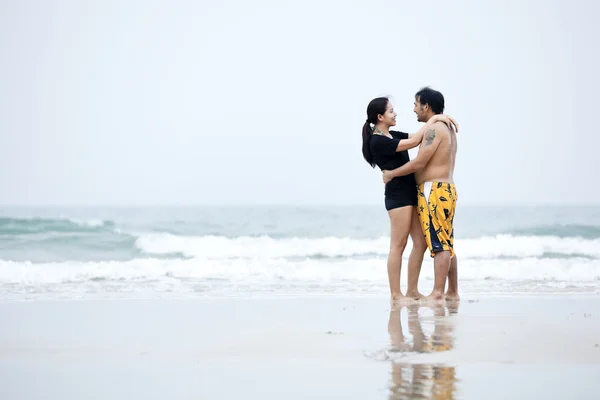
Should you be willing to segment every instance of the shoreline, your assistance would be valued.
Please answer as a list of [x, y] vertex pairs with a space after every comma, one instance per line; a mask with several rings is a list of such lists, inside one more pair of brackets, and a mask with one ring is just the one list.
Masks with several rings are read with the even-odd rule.
[[[310, 292], [288, 293], [265, 293], [261, 292], [229, 294], [219, 293], [165, 292], [147, 291], [149, 292], [119, 292], [83, 293], [77, 296], [72, 293], [37, 293], [28, 295], [18, 294], [0, 297], [0, 304], [18, 302], [44, 302], [93, 301], [115, 301], [119, 300], [128, 301], [145, 301], [162, 300], [189, 301], [254, 300], [269, 300], [288, 299], [292, 300], [311, 299], [321, 299], [358, 300], [365, 299], [382, 300], [389, 306], [390, 297], [386, 294], [376, 293], [360, 293]], [[587, 298], [591, 300], [600, 299], [600, 292], [581, 291], [575, 292], [561, 292], [540, 291], [536, 292], [516, 292], [460, 293], [460, 303], [479, 301], [483, 299], [521, 299], [525, 298], [540, 299], [561, 298], [565, 299], [574, 298], [583, 299]], [[423, 305], [428, 305], [423, 301], [419, 302]]]

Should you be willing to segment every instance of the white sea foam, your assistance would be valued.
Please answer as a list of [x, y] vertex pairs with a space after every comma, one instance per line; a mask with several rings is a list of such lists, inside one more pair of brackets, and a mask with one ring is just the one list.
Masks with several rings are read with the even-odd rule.
[[[309, 260], [294, 261], [272, 258], [273, 259], [185, 260], [137, 259], [133, 261], [38, 263], [0, 261], [0, 293], [76, 292], [138, 291], [143, 290], [189, 292], [239, 292], [252, 293], [275, 292], [281, 293], [298, 292], [386, 293], [387, 281], [384, 262], [379, 259], [358, 260], [348, 259], [333, 262], [326, 260]], [[459, 266], [461, 282], [466, 283], [473, 291], [483, 293], [495, 290], [510, 292], [523, 286], [525, 282], [540, 288], [572, 289], [576, 291], [582, 288], [597, 290], [600, 286], [600, 260], [575, 258], [567, 259], [548, 259], [526, 258], [517, 260], [461, 260]], [[430, 282], [433, 276], [432, 259], [426, 258], [420, 279]]]
[[[265, 259], [287, 257], [349, 257], [365, 255], [387, 256], [389, 248], [389, 237], [383, 237], [376, 239], [355, 239], [334, 237], [320, 238], [293, 238], [275, 239], [267, 236], [228, 238], [220, 236], [180, 236], [169, 234], [148, 234], [139, 236], [135, 245], [144, 253], [158, 255], [178, 253], [191, 257], [202, 259], [230, 259], [234, 258], [257, 259]], [[600, 258], [600, 239], [563, 238], [552, 236], [522, 236], [499, 235], [470, 239], [455, 240], [455, 249], [462, 259], [522, 258], [552, 256]], [[405, 254], [409, 253], [411, 245], [410, 240]]]
[[95, 227], [100, 227], [110, 224], [108, 223], [110, 222], [98, 219], [81, 220], [83, 219], [67, 218], [63, 218], [67, 221], [76, 225], [97, 228]]

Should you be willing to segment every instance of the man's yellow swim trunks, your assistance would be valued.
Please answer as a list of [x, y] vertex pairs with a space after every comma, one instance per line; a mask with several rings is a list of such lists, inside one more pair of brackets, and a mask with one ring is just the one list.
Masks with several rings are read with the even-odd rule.
[[417, 210], [420, 223], [428, 247], [432, 258], [438, 252], [446, 250], [450, 251], [452, 257], [454, 257], [454, 251], [453, 247], [454, 235], [453, 221], [457, 202], [457, 194], [455, 185], [447, 182], [426, 182], [417, 186], [418, 192], [418, 199]]

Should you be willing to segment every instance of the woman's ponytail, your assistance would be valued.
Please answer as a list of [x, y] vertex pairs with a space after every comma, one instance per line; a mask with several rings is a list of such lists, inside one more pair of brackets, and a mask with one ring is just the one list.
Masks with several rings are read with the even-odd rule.
[[373, 168], [376, 166], [372, 154], [371, 154], [369, 142], [373, 134], [373, 130], [371, 124], [375, 124], [378, 120], [378, 115], [385, 115], [389, 100], [387, 97], [380, 97], [375, 99], [374, 99], [368, 104], [367, 111], [367, 118], [362, 131], [362, 150], [363, 156], [369, 165]]
[[369, 146], [370, 139], [373, 133], [369, 120], [367, 120], [363, 126], [362, 135], [362, 150], [363, 156], [369, 165], [374, 168], [375, 164], [370, 150], [370, 144]]

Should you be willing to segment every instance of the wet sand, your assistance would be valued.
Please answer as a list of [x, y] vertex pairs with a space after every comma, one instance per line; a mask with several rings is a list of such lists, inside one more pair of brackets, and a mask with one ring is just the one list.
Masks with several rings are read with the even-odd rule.
[[161, 398], [230, 399], [245, 398], [268, 399], [404, 399], [532, 399], [597, 398], [600, 388], [600, 297], [565, 297], [464, 297], [458, 307], [448, 304], [440, 306], [412, 305], [391, 309], [385, 298], [333, 298], [223, 299], [99, 300], [11, 302], [0, 302], [0, 399], [104, 399]]

